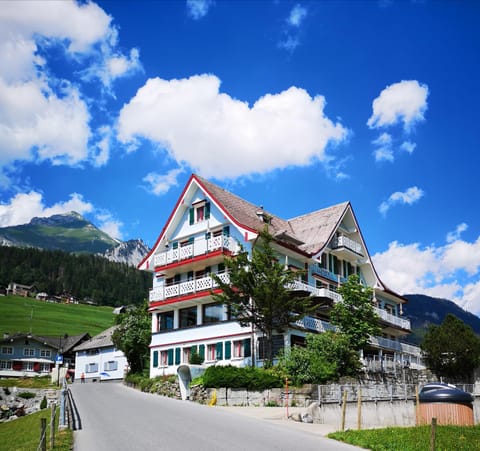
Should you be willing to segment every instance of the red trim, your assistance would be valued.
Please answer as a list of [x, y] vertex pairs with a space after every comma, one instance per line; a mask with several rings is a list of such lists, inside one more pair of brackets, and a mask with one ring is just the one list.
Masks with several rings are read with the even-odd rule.
[[[216, 340], [231, 337], [245, 336], [247, 334], [251, 334], [251, 331], [245, 331], [245, 332], [234, 334], [217, 336], [205, 338], [201, 338], [174, 342], [160, 345], [149, 345], [150, 349], [158, 348], [168, 346], [172, 346], [182, 344], [186, 344], [194, 342], [201, 342], [207, 344], [211, 344], [206, 342], [208, 342], [211, 340]], [[172, 332], [178, 331], [183, 329], [174, 329]], [[251, 338], [250, 336], [245, 338]]]
[[215, 289], [211, 291], [209, 290], [204, 290], [200, 292], [192, 293], [187, 295], [175, 297], [168, 300], [161, 301], [157, 301], [150, 303], [149, 310], [150, 311], [156, 307], [177, 303], [185, 301], [202, 297], [206, 297], [206, 293], [214, 292], [212, 293], [217, 294], [221, 292], [221, 289]]
[[155, 266], [155, 272], [164, 271], [178, 267], [189, 263], [193, 263], [211, 258], [217, 256], [222, 255], [226, 255], [230, 256], [232, 255], [231, 251], [224, 249], [219, 250], [215, 251], [201, 255], [190, 258], [177, 261], [176, 262], [161, 266]]
[[175, 207], [170, 214], [170, 215], [154, 245], [146, 256], [137, 266], [137, 268], [141, 267], [150, 257], [155, 251], [157, 247], [164, 235], [167, 228], [179, 207], [183, 202], [183, 198], [194, 177], [193, 173], [189, 179], [176, 203]]

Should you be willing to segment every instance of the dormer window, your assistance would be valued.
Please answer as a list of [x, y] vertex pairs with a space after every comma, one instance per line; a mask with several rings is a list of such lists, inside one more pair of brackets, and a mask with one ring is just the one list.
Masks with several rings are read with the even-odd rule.
[[201, 222], [210, 218], [210, 202], [203, 200], [192, 204], [189, 213], [190, 214], [189, 221], [190, 225]]

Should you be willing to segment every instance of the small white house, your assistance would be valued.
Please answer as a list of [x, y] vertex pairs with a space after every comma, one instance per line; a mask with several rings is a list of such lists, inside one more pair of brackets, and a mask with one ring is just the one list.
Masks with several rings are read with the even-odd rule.
[[108, 380], [123, 379], [126, 370], [128, 366], [127, 360], [123, 352], [115, 348], [112, 339], [112, 334], [118, 326], [114, 326], [104, 331], [78, 346], [74, 350], [76, 354], [75, 381], [80, 381], [83, 373], [85, 381], [97, 382]]

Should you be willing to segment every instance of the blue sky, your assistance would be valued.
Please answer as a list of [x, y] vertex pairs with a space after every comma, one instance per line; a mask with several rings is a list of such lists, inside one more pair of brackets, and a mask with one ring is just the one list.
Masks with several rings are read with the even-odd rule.
[[480, 314], [480, 217], [475, 183], [480, 165], [478, 129], [480, 62], [480, 6], [479, 2], [415, 1], [172, 1], [38, 2], [2, 1], [0, 15], [0, 226], [23, 224], [36, 217], [74, 210], [119, 239], [141, 238], [152, 246], [192, 171], [286, 219], [350, 199], [372, 257], [383, 282], [400, 293], [421, 293], [451, 299], [473, 313]]

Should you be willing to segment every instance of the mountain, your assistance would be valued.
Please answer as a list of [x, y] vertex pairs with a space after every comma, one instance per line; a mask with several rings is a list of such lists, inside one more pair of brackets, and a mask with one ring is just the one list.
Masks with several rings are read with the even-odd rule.
[[146, 256], [149, 251], [149, 249], [146, 245], [142, 240], [137, 239], [135, 240], [130, 240], [121, 243], [116, 246], [105, 251], [106, 252], [102, 255], [106, 258], [111, 261], [129, 264], [129, 265], [133, 266], [137, 266], [140, 262]]
[[44, 218], [35, 217], [27, 224], [0, 228], [0, 245], [26, 248], [30, 247], [48, 250], [59, 250], [79, 254], [84, 253], [101, 255], [112, 261], [126, 263], [135, 267], [149, 250], [141, 240], [133, 240], [122, 242], [111, 237], [76, 212], [71, 212], [64, 214], [59, 214]]
[[403, 296], [409, 301], [404, 305], [403, 310], [405, 315], [411, 322], [412, 334], [405, 339], [410, 343], [420, 344], [430, 324], [440, 325], [449, 313], [454, 315], [466, 324], [470, 326], [476, 334], [480, 335], [480, 318], [473, 314], [464, 310], [452, 301], [446, 299], [436, 298], [418, 294], [408, 294]]

